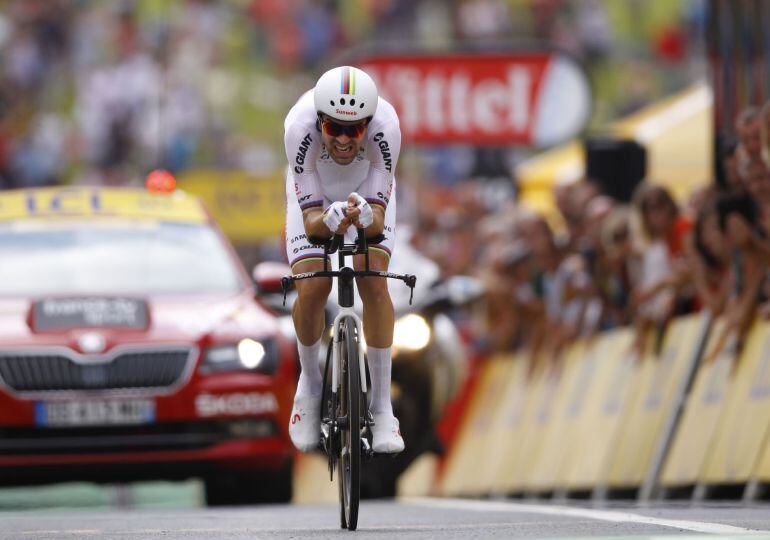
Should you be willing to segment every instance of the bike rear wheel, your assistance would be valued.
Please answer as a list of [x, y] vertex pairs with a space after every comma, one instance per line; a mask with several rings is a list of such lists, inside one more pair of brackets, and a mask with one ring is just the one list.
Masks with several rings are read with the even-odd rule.
[[343, 319], [340, 324], [341, 341], [339, 349], [341, 357], [340, 398], [340, 416], [347, 417], [347, 425], [340, 431], [341, 449], [338, 461], [338, 475], [341, 527], [350, 530], [356, 530], [360, 495], [361, 431], [361, 405], [362, 401], [357, 339], [354, 334], [356, 326], [353, 320]]

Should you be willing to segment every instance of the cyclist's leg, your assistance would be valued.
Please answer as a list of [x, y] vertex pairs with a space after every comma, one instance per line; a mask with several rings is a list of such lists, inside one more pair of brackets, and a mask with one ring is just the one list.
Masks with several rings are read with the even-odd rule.
[[[368, 347], [383, 348], [390, 348], [392, 344], [394, 320], [393, 306], [385, 278], [369, 277], [357, 279], [358, 290], [363, 303], [364, 331]], [[383, 233], [385, 238], [378, 244], [369, 245], [370, 268], [374, 270], [387, 271], [395, 242], [396, 209], [397, 205], [395, 179], [390, 201], [385, 213], [384, 228]], [[365, 257], [361, 255], [354, 258], [354, 266], [356, 270], [363, 270], [365, 266]]]
[[[365, 277], [355, 279], [363, 305], [363, 313], [364, 329], [367, 345], [379, 348], [391, 347], [393, 338], [394, 314], [392, 301], [389, 293], [386, 279], [378, 277]], [[370, 269], [387, 271], [389, 263], [389, 257], [385, 252], [370, 250]], [[364, 256], [356, 256], [354, 262], [356, 270], [363, 270], [365, 267]]]
[[[392, 416], [392, 407], [390, 396], [391, 366], [391, 349], [393, 337], [394, 317], [394, 310], [385, 278], [373, 277], [358, 278], [357, 283], [363, 306], [364, 331], [367, 344], [367, 352], [371, 381], [371, 410], [373, 414], [385, 413]], [[370, 255], [370, 268], [376, 270], [387, 270], [389, 260], [385, 254], [372, 251]]]
[[[324, 323], [324, 310], [332, 285], [331, 279], [319, 278], [295, 282], [298, 296], [293, 306], [292, 315], [298, 340], [302, 373], [300, 380], [300, 390], [309, 383], [311, 393], [321, 395], [321, 378], [316, 365]], [[307, 240], [302, 213], [295, 194], [292, 176], [288, 176], [286, 186], [286, 252], [293, 274], [323, 270], [323, 248], [311, 245]], [[312, 361], [314, 369], [309, 370]]]
[[[324, 322], [324, 309], [331, 287], [331, 279], [320, 278], [295, 282], [298, 295], [293, 306], [292, 315], [298, 339], [298, 348], [301, 371], [289, 426], [289, 431], [293, 442], [298, 449], [306, 451], [314, 449], [320, 437], [320, 405], [322, 389], [322, 377], [319, 364], [319, 355]], [[305, 232], [302, 214], [293, 191], [293, 184], [287, 183], [286, 254], [294, 274], [323, 269], [323, 250], [308, 243]]]

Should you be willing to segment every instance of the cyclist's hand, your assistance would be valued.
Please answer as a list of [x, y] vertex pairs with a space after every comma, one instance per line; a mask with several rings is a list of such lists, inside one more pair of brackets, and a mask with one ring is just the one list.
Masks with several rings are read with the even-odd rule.
[[335, 234], [344, 234], [349, 226], [352, 220], [345, 216], [348, 211], [347, 205], [339, 200], [329, 205], [322, 215], [323, 223]]
[[[365, 228], [371, 225], [373, 221], [373, 212], [371, 207], [365, 199], [357, 193], [353, 191], [348, 198], [348, 217], [350, 217], [357, 228]], [[352, 214], [356, 210], [358, 211], [357, 215]]]

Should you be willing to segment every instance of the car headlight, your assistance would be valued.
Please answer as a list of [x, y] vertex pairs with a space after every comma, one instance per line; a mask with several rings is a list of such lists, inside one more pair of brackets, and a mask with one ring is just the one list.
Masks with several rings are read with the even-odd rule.
[[394, 331], [393, 347], [397, 349], [401, 349], [409, 351], [417, 351], [427, 346], [430, 341], [431, 335], [431, 329], [426, 319], [419, 315], [411, 313], [400, 318], [395, 322]]
[[207, 349], [201, 367], [201, 372], [205, 373], [214, 372], [223, 372], [243, 370], [256, 371], [263, 373], [274, 373], [277, 367], [278, 357], [277, 344], [271, 340], [257, 341], [246, 337], [236, 344], [222, 345], [213, 346]]

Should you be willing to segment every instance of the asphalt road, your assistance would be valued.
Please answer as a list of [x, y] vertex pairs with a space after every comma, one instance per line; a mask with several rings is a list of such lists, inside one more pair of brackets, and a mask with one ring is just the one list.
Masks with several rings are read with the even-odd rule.
[[167, 509], [160, 508], [120, 510], [114, 508], [83, 510], [42, 509], [0, 512], [0, 539], [134, 539], [157, 538], [167, 540], [186, 539], [294, 539], [349, 538], [353, 535], [368, 539], [433, 539], [574, 538], [651, 538], [665, 535], [730, 538], [741, 537], [770, 539], [770, 505], [743, 506], [720, 504], [696, 507], [669, 504], [644, 508], [618, 505], [601, 508], [574, 504], [566, 505], [530, 504], [513, 501], [472, 501], [453, 499], [409, 499], [402, 501], [362, 502], [358, 531], [354, 533], [338, 529], [338, 508], [334, 505], [269, 506], [215, 510], [201, 508]]

